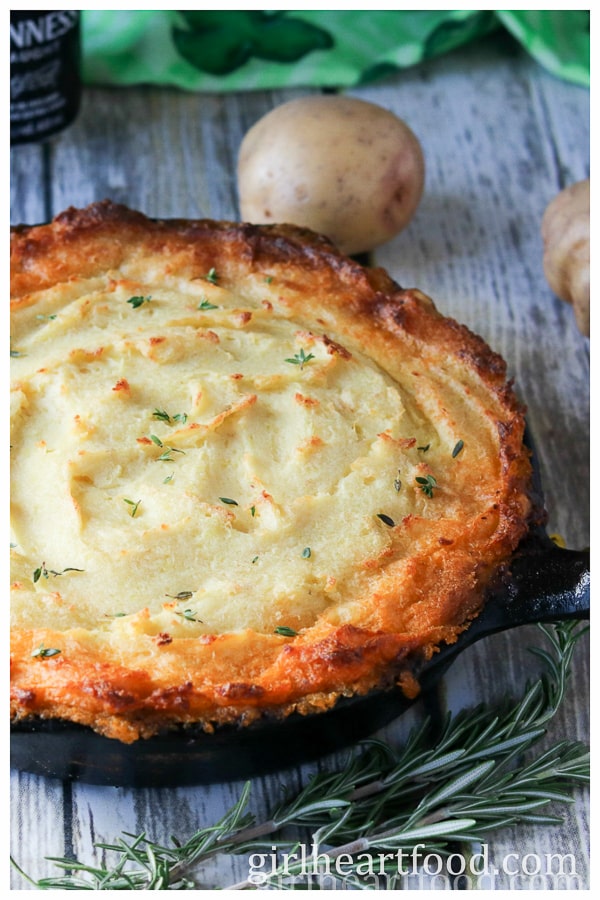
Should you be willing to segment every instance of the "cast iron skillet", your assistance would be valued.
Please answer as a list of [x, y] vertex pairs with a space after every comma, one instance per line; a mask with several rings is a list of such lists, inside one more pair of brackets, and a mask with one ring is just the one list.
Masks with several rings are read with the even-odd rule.
[[[376, 691], [366, 695], [341, 699], [330, 711], [308, 716], [293, 714], [283, 720], [265, 719], [244, 728], [224, 725], [211, 734], [190, 726], [128, 745], [95, 733], [90, 728], [56, 720], [23, 720], [11, 728], [11, 767], [45, 776], [92, 784], [134, 787], [199, 785], [253, 777], [314, 759], [352, 744], [394, 720], [412, 704], [399, 690]], [[417, 672], [423, 693], [431, 689], [461, 652], [484, 636], [529, 623], [589, 618], [590, 576], [588, 551], [564, 550], [555, 545], [542, 527], [535, 527], [519, 547], [504, 578], [487, 597], [483, 611], [453, 645], [445, 646]], [[534, 490], [541, 509], [541, 490], [537, 473]]]

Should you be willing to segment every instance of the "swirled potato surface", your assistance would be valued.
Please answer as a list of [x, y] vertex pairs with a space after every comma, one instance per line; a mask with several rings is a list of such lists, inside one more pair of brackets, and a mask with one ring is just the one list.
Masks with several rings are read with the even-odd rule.
[[315, 712], [331, 706], [337, 698], [399, 681], [408, 693], [418, 690], [412, 668], [444, 641], [452, 641], [480, 609], [486, 587], [527, 530], [529, 461], [522, 443], [523, 415], [506, 379], [504, 363], [479, 338], [440, 314], [421, 292], [400, 290], [381, 270], [367, 270], [338, 254], [326, 241], [297, 229], [176, 220], [155, 221], [107, 202], [81, 210], [68, 210], [47, 226], [17, 229], [13, 237], [11, 518], [12, 522], [13, 715], [69, 718], [127, 742], [181, 723], [249, 722], [264, 713]]

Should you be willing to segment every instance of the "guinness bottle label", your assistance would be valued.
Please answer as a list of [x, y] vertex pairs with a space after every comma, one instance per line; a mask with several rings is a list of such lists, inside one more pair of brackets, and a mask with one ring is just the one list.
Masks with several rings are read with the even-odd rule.
[[10, 93], [11, 145], [42, 141], [61, 131], [73, 121], [78, 112], [81, 93], [80, 66], [80, 11], [14, 11], [10, 12]]

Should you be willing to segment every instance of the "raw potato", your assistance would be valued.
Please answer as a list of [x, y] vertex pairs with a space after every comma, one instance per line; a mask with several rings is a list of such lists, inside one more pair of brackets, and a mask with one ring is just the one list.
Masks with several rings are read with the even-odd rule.
[[270, 111], [247, 132], [241, 144], [238, 163], [238, 188], [242, 220], [257, 224], [287, 223], [309, 228], [330, 238], [343, 253], [351, 254], [368, 251], [390, 239], [408, 224], [418, 205], [423, 191], [425, 165], [420, 143], [406, 123], [382, 107], [348, 96], [319, 95], [292, 100]]
[[573, 184], [561, 191], [548, 205], [543, 216], [541, 231], [544, 244], [543, 268], [548, 284], [559, 298], [573, 305], [577, 325], [584, 335], [589, 336], [590, 332], [590, 179]]

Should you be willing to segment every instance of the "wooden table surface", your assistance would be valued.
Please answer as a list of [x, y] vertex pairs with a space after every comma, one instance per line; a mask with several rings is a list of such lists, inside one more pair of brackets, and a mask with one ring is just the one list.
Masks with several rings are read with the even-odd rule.
[[[589, 91], [555, 79], [512, 44], [489, 41], [410, 69], [384, 82], [349, 92], [389, 108], [408, 122], [422, 142], [427, 164], [426, 190], [416, 217], [404, 232], [376, 252], [375, 258], [402, 286], [417, 286], [433, 297], [439, 309], [483, 336], [505, 359], [528, 411], [528, 423], [539, 457], [549, 516], [549, 532], [559, 532], [573, 549], [589, 543], [589, 342], [577, 332], [571, 308], [554, 297], [543, 278], [540, 222], [545, 206], [563, 186], [589, 176]], [[87, 89], [78, 121], [50, 145], [17, 147], [11, 151], [11, 223], [42, 223], [63, 209], [110, 197], [153, 216], [238, 218], [235, 172], [237, 149], [246, 130], [266, 111], [306, 90], [223, 95], [192, 94], [155, 88]], [[202, 823], [213, 821], [240, 796], [241, 782], [200, 787], [136, 789], [69, 784], [15, 771], [11, 777], [12, 853], [27, 872], [36, 877], [59, 873], [45, 858], [73, 852], [89, 863], [102, 859], [93, 842], [112, 840], [123, 831], [145, 832], [160, 842], [174, 833], [186, 838]], [[444, 696], [452, 709], [520, 692], [535, 666], [528, 648], [538, 635], [533, 625], [485, 638], [460, 657], [446, 678]], [[571, 806], [561, 808], [562, 826], [522, 826], [500, 830], [489, 838], [490, 855], [499, 860], [507, 853], [573, 853], [580, 889], [589, 888], [588, 791], [577, 789]], [[589, 738], [587, 644], [584, 638], [578, 646], [567, 697], [547, 739]], [[250, 808], [262, 816], [280, 795], [281, 784], [300, 786], [315, 767], [330, 767], [340, 759], [332, 757], [253, 780]], [[248, 873], [246, 859], [222, 858], [204, 876], [207, 886], [227, 887]], [[380, 734], [396, 744], [423, 712], [420, 703]], [[12, 889], [27, 889], [27, 883], [14, 872]], [[495, 888], [521, 886], [500, 877]]]

